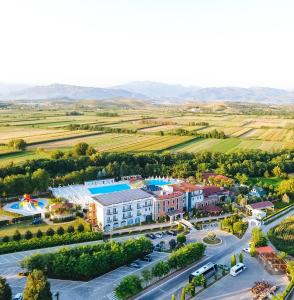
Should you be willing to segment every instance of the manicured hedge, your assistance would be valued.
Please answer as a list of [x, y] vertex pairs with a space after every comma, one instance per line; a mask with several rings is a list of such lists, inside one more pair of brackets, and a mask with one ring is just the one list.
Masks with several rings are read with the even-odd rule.
[[27, 258], [22, 261], [22, 267], [30, 271], [34, 269], [39, 269], [45, 272], [49, 277], [53, 278], [77, 280], [87, 280], [98, 276], [131, 262], [148, 254], [152, 251], [152, 244], [150, 240], [143, 237], [136, 239], [130, 239], [122, 243], [119, 243], [114, 241], [92, 245], [82, 246], [71, 248], [64, 248], [55, 253], [37, 254]]
[[168, 259], [168, 263], [171, 269], [183, 268], [195, 262], [200, 259], [203, 255], [206, 248], [205, 244], [199, 243], [191, 243], [171, 253]]
[[54, 246], [65, 245], [90, 241], [101, 240], [102, 238], [102, 233], [98, 232], [84, 232], [80, 233], [76, 232], [74, 233], [66, 233], [62, 235], [56, 234], [52, 236], [43, 236], [40, 238], [35, 237], [29, 240], [25, 240], [5, 242], [0, 243], [0, 254], [29, 250], [36, 249], [45, 248]]
[[294, 203], [292, 203], [292, 204], [285, 207], [276, 212], [271, 215], [268, 216], [263, 219], [263, 223], [266, 225], [272, 222], [277, 219], [286, 214], [293, 209], [294, 209]]

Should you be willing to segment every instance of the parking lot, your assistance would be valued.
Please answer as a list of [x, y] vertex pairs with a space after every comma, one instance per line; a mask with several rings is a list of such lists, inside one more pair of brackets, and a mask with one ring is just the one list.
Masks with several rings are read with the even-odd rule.
[[[280, 290], [283, 290], [287, 284], [287, 280], [285, 275], [272, 275], [267, 272], [262, 265], [257, 259], [250, 256], [250, 254], [243, 252], [244, 260], [247, 269], [239, 274], [235, 277], [228, 275], [223, 278], [204, 291], [197, 295], [195, 299], [204, 300], [224, 300], [222, 299], [231, 300], [239, 299], [242, 300], [252, 300], [252, 294], [250, 291], [250, 289], [253, 285], [255, 281], [260, 281], [264, 280], [270, 282], [279, 287]], [[218, 262], [223, 264], [230, 265], [230, 256], [222, 259]], [[235, 254], [238, 254], [237, 250]]]
[[[113, 293], [114, 288], [123, 277], [132, 274], [140, 274], [144, 268], [150, 268], [160, 260], [167, 258], [169, 254], [164, 252], [158, 252], [154, 251], [151, 255], [153, 260], [150, 262], [140, 261], [140, 269], [124, 266], [96, 278], [88, 282], [50, 279], [51, 289], [54, 293], [58, 291], [60, 294], [60, 300], [78, 300], [82, 299], [97, 300], [112, 300], [116, 299]], [[59, 246], [52, 248], [27, 251], [2, 255], [0, 257], [0, 276], [6, 277], [13, 290], [13, 294], [15, 294], [22, 291], [25, 285], [26, 279], [25, 277], [18, 277], [17, 273], [23, 270], [19, 267], [19, 262], [25, 257], [38, 252], [43, 253], [50, 252], [58, 250]], [[222, 237], [223, 241], [222, 245], [210, 246], [207, 247], [206, 254], [209, 255], [234, 242], [234, 237], [225, 233], [216, 230], [217, 234]], [[207, 235], [207, 231], [203, 230], [199, 231], [194, 231], [187, 235], [187, 242], [193, 242], [197, 241], [201, 242], [203, 237]], [[152, 243], [156, 245], [163, 241], [166, 248], [169, 248], [169, 241], [177, 238], [174, 236], [165, 234], [160, 238], [152, 239]], [[121, 241], [130, 238], [126, 236], [115, 240], [119, 240]], [[93, 244], [98, 242], [89, 242]]]

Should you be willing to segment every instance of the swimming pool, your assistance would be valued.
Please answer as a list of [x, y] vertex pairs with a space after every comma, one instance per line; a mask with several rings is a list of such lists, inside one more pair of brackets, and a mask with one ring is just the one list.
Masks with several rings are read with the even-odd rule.
[[149, 185], [163, 186], [164, 185], [171, 184], [171, 181], [164, 180], [158, 179], [149, 179], [151, 180], [147, 180]]
[[115, 185], [100, 186], [98, 187], [88, 188], [91, 194], [95, 195], [100, 194], [105, 194], [114, 192], [128, 190], [132, 188], [127, 184], [117, 184]]

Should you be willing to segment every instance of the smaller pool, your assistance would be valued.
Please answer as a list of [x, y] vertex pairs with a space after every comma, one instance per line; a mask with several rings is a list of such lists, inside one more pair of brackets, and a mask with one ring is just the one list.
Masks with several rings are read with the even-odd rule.
[[100, 194], [105, 194], [114, 192], [128, 190], [132, 188], [127, 184], [119, 184], [115, 185], [112, 185], [102, 186], [90, 188], [87, 189], [89, 190], [91, 194], [95, 195]]
[[148, 179], [148, 184], [151, 185], [161, 186], [169, 184], [171, 184], [171, 182], [169, 181], [157, 179], [150, 179], [149, 181]]
[[[23, 207], [19, 205], [21, 203], [17, 202], [15, 203], [13, 203], [10, 207], [10, 208], [15, 209], [23, 209]], [[38, 200], [38, 204], [35, 208], [37, 207], [43, 209], [45, 206], [45, 202], [44, 204], [43, 200]], [[46, 201], [47, 203], [47, 200]]]

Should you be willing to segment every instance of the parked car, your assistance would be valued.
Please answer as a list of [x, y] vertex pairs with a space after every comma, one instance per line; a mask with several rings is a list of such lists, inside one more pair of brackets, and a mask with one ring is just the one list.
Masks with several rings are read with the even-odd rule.
[[221, 270], [222, 269], [226, 271], [229, 271], [231, 269], [226, 265], [222, 264], [218, 264], [218, 266]]
[[141, 260], [144, 261], [151, 262], [152, 261], [152, 257], [149, 255], [144, 256]]
[[162, 238], [163, 237], [162, 233], [157, 233], [155, 234], [156, 238]]
[[129, 264], [126, 266], [133, 268], [140, 268], [141, 267], [139, 263], [135, 262], [133, 262]]
[[156, 239], [156, 236], [152, 233], [148, 233], [146, 234], [145, 235], [145, 236], [151, 239]]
[[29, 274], [29, 272], [20, 272], [19, 271], [18, 276], [28, 276]]
[[162, 248], [162, 247], [160, 244], [156, 244], [154, 247], [154, 251], [156, 251], [161, 252]]
[[245, 251], [243, 252], [250, 253], [250, 248], [247, 247], [242, 250]]
[[166, 231], [166, 234], [171, 235], [173, 235], [173, 232], [171, 231]]
[[15, 295], [12, 300], [23, 300], [23, 297], [22, 293], [19, 293]]

